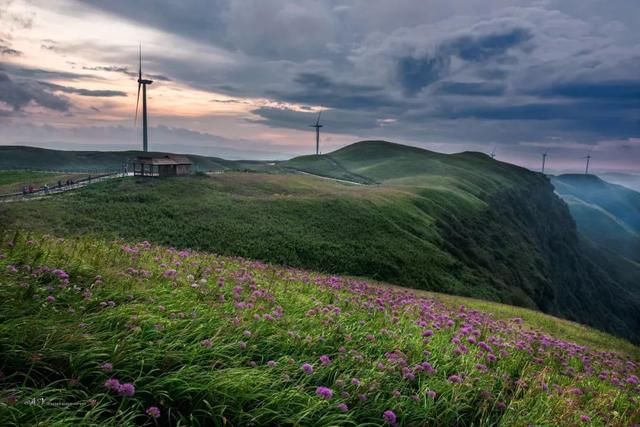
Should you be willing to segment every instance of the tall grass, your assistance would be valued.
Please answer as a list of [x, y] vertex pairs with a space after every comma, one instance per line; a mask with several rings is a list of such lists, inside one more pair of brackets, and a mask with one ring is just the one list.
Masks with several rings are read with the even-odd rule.
[[5, 232], [0, 245], [0, 420], [7, 425], [363, 425], [594, 425], [639, 423], [637, 361], [632, 354], [599, 350], [552, 337], [519, 318], [502, 318], [464, 306], [451, 306], [458, 301], [416, 295], [411, 291], [374, 285], [363, 281], [271, 266], [249, 260], [165, 248], [145, 243], [135, 245], [84, 238], [64, 239]]

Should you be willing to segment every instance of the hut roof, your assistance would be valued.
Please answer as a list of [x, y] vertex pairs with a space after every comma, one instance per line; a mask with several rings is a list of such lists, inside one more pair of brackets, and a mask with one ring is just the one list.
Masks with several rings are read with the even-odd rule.
[[161, 157], [141, 156], [137, 157], [137, 163], [143, 164], [162, 165], [192, 165], [192, 161], [188, 158], [184, 156], [170, 155], [166, 155]]

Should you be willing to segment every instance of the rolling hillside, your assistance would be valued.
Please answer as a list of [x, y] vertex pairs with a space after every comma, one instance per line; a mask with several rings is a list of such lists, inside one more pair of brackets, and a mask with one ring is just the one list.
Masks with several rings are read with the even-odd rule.
[[548, 178], [509, 164], [497, 162], [477, 152], [446, 155], [380, 141], [360, 142], [325, 156], [307, 156], [261, 169], [271, 172], [294, 170], [370, 184], [356, 186], [302, 175], [270, 173], [235, 173], [138, 182], [134, 178], [98, 184], [75, 193], [44, 200], [0, 205], [0, 223], [6, 227], [20, 227], [63, 236], [86, 233], [138, 240], [147, 240], [176, 247], [200, 249], [325, 272], [367, 277], [409, 287], [469, 296], [532, 308], [588, 324], [640, 343], [639, 298], [632, 283], [636, 267], [629, 264], [630, 274], [612, 275], [598, 259], [599, 250], [583, 244], [567, 207], [554, 193]]
[[[87, 172], [105, 171], [106, 172], [122, 170], [123, 164], [129, 163], [139, 155], [144, 154], [139, 151], [67, 151], [46, 149], [34, 147], [16, 146], [0, 146], [0, 170], [33, 170]], [[218, 158], [195, 155], [188, 155], [194, 165], [194, 170], [207, 171], [220, 171], [230, 169], [242, 169], [248, 167], [258, 167], [262, 162], [244, 161], [230, 161]], [[147, 155], [164, 155], [170, 153], [150, 152]]]
[[203, 426], [291, 425], [334, 426], [393, 426], [634, 425], [640, 421], [638, 403], [640, 364], [638, 347], [594, 330], [532, 311], [458, 297], [429, 294], [356, 279], [268, 265], [256, 261], [140, 243], [85, 238], [63, 238], [0, 232], [0, 417], [3, 426], [161, 426], [178, 425]]

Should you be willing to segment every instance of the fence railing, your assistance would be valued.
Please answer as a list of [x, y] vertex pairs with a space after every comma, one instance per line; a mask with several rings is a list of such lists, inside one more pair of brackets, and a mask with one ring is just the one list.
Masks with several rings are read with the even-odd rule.
[[53, 194], [69, 191], [87, 186], [88, 185], [110, 179], [121, 177], [130, 176], [132, 173], [122, 172], [113, 172], [93, 175], [81, 179], [75, 180], [69, 183], [64, 182], [60, 185], [50, 186], [52, 187], [42, 186], [32, 191], [26, 191], [4, 194], [0, 194], [0, 201], [20, 200], [40, 197]]

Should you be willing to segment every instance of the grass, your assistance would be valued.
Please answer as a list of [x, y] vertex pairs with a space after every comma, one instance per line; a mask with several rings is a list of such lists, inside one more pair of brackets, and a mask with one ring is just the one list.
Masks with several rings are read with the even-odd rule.
[[[359, 280], [321, 274], [199, 252], [169, 249], [144, 243], [136, 245], [85, 238], [64, 239], [14, 232], [0, 235], [0, 417], [5, 425], [347, 425], [383, 425], [385, 411], [393, 411], [397, 425], [628, 425], [640, 422], [637, 348], [600, 333], [533, 312], [450, 296], [425, 295]], [[132, 397], [104, 386], [109, 378], [135, 386]], [[326, 400], [317, 394], [318, 387], [331, 388], [332, 396]], [[152, 405], [161, 411], [158, 419], [145, 413]], [[302, 368], [306, 362], [314, 367], [308, 375]]]

